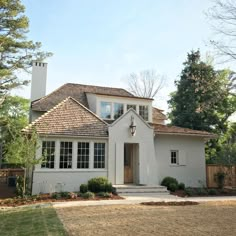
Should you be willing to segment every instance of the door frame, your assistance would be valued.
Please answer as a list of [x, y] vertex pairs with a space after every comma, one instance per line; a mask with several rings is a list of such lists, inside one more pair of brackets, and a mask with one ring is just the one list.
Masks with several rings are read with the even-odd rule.
[[[139, 144], [137, 143], [124, 143], [124, 175], [123, 173], [124, 179], [124, 184], [139, 184]], [[126, 148], [130, 148], [131, 150], [130, 149], [131, 160], [130, 164], [132, 169], [132, 181], [126, 181], [126, 174], [127, 168], [126, 170], [125, 156], [127, 151]]]

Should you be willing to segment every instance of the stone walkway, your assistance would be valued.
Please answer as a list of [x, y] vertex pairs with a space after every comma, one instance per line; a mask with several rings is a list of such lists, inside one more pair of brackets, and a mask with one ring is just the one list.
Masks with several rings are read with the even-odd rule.
[[217, 201], [236, 201], [236, 196], [215, 197], [192, 197], [182, 198], [172, 195], [162, 195], [146, 194], [142, 196], [141, 197], [139, 193], [139, 196], [130, 195], [122, 196], [126, 199], [120, 200], [109, 200], [89, 201], [81, 201], [61, 202], [56, 202], [52, 203], [53, 207], [58, 208], [68, 207], [79, 206], [89, 206], [110, 205], [124, 205], [139, 204], [142, 202], [151, 202], [151, 201], [155, 202], [159, 202], [163, 201], [167, 202], [174, 201], [194, 201], [198, 202]]

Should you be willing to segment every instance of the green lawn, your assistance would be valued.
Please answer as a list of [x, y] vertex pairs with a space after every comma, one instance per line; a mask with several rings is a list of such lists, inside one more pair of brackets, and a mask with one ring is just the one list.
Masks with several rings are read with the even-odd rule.
[[0, 235], [9, 236], [44, 236], [48, 236], [67, 235], [64, 229], [62, 224], [58, 218], [56, 212], [53, 208], [38, 208], [34, 209], [19, 209], [15, 210], [15, 209], [4, 211], [0, 210]]

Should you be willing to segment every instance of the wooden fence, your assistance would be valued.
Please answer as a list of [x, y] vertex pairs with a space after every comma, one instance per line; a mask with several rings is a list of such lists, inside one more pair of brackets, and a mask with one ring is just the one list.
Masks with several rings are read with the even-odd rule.
[[236, 165], [232, 166], [219, 165], [213, 164], [209, 164], [211, 165], [206, 165], [206, 171], [207, 187], [212, 188], [217, 188], [218, 186], [215, 175], [220, 172], [224, 172], [226, 174], [224, 186], [231, 187], [236, 187]]
[[7, 183], [9, 175], [10, 176], [23, 176], [24, 174], [24, 170], [19, 168], [15, 169], [0, 169], [0, 183]]

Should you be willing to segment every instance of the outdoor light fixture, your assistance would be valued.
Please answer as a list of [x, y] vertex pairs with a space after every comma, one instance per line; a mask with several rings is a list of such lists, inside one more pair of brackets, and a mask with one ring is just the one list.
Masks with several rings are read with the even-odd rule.
[[131, 116], [131, 122], [130, 127], [129, 125], [131, 135], [134, 136], [136, 132], [136, 126], [134, 122], [134, 118], [135, 117]]

